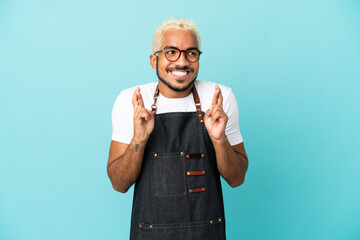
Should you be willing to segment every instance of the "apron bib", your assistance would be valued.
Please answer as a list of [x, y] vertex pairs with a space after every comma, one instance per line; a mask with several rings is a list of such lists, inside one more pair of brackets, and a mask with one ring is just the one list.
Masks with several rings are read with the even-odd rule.
[[[223, 201], [220, 177], [217, 167], [215, 151], [210, 138], [203, 123], [203, 113], [200, 109], [200, 102], [194, 85], [192, 90], [197, 112], [181, 112], [156, 114], [154, 129], [149, 138], [145, 150], [141, 173], [135, 185], [132, 212], [130, 240], [175, 240], [198, 239], [225, 240], [225, 225]], [[151, 109], [156, 112], [156, 100], [159, 92], [157, 88], [154, 98], [154, 104]]]

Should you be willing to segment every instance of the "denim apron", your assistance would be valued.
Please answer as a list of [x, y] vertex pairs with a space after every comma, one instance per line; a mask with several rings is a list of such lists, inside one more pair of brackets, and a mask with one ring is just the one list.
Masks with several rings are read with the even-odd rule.
[[[216, 161], [215, 150], [203, 122], [203, 112], [201, 112], [200, 101], [194, 85], [192, 91], [197, 112], [181, 112], [156, 114], [154, 128], [148, 140], [144, 154], [141, 173], [135, 185], [133, 203], [130, 240], [177, 240], [196, 239], [200, 240], [207, 239], [212, 240], [225, 239], [225, 225], [223, 201], [221, 183]], [[156, 102], [159, 92], [157, 87], [154, 97], [153, 111], [156, 112]]]

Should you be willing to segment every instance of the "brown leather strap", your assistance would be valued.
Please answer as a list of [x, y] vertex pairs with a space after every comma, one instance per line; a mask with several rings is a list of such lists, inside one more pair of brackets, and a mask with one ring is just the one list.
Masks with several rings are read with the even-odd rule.
[[202, 192], [206, 191], [205, 187], [200, 187], [202, 188], [195, 188], [187, 190], [189, 191], [189, 193], [193, 193]]
[[196, 108], [200, 122], [201, 123], [203, 123], [204, 122], [201, 110], [201, 106], [199, 97], [197, 91], [195, 87], [195, 86], [194, 84], [192, 90], [195, 103]]
[[190, 176], [196, 176], [205, 175], [205, 171], [203, 170], [201, 171], [187, 171], [187, 175]]
[[[197, 91], [195, 87], [195, 85], [193, 85], [192, 90], [194, 100], [196, 109], [200, 122], [201, 123], [203, 123], [204, 122], [201, 110], [201, 106], [199, 97]], [[158, 85], [157, 85], [154, 96], [154, 104], [151, 106], [153, 114], [154, 113], [156, 113], [157, 106], [156, 106], [158, 95], [159, 97], [159, 90]]]
[[151, 105], [152, 109], [152, 112], [155, 113], [156, 113], [157, 105], [156, 107], [157, 100], [159, 93], [159, 89], [157, 84], [156, 89], [154, 95], [154, 102], [152, 106]]
[[186, 158], [188, 159], [192, 158], [197, 159], [201, 158], [205, 158], [205, 154], [203, 153], [197, 153], [193, 154], [186, 154]]

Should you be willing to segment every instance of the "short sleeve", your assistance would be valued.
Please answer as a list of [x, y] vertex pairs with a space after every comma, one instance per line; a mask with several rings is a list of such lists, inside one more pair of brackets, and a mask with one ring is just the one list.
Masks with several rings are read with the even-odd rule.
[[232, 91], [231, 89], [227, 98], [228, 99], [224, 99], [224, 110], [228, 116], [228, 120], [225, 132], [231, 146], [241, 143], [243, 140], [240, 130], [239, 123], [239, 114], [238, 105], [235, 97]]
[[122, 91], [117, 98], [114, 104], [112, 111], [112, 125], [113, 129], [112, 136], [112, 140], [128, 144], [130, 144], [131, 140], [133, 136], [133, 120], [132, 122], [133, 116], [132, 97], [129, 93], [129, 91]]

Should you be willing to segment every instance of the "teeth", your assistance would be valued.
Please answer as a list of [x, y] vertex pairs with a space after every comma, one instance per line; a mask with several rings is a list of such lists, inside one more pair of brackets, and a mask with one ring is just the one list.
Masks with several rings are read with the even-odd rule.
[[172, 71], [172, 74], [179, 76], [184, 76], [188, 73], [185, 71]]

